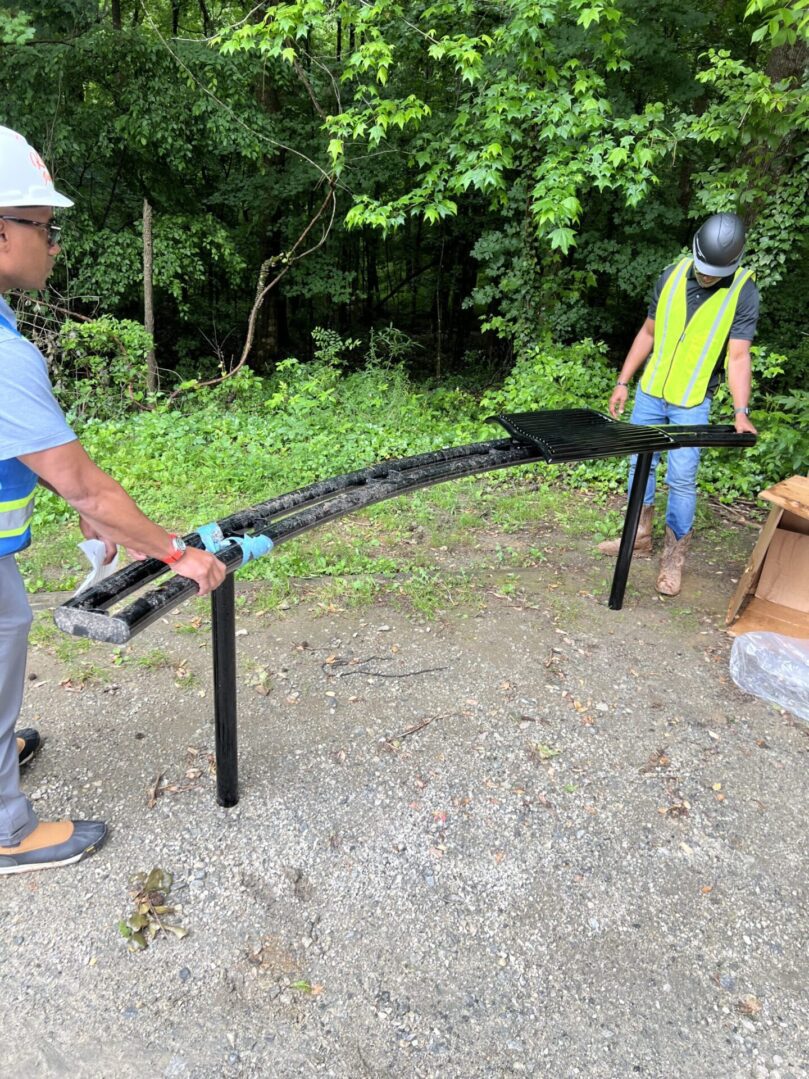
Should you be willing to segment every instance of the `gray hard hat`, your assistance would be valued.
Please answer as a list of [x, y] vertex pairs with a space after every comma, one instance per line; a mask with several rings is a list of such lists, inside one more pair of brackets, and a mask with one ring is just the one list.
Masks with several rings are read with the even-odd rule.
[[721, 213], [713, 215], [706, 220], [694, 236], [693, 243], [693, 255], [695, 268], [701, 273], [709, 276], [724, 277], [734, 274], [740, 263], [745, 243], [745, 230], [743, 222], [735, 213]]

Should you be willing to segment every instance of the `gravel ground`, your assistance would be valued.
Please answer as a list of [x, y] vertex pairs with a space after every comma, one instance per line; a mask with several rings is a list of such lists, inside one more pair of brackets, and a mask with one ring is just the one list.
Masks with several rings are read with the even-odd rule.
[[[50, 641], [32, 651], [24, 720], [38, 725], [48, 740], [25, 779], [42, 817], [101, 816], [112, 825], [107, 847], [79, 867], [0, 880], [2, 1012], [7, 1027], [26, 1034], [6, 1046], [3, 1076], [130, 1077], [299, 1076], [378, 1077], [622, 1076], [805, 1079], [808, 1075], [805, 797], [807, 726], [734, 688], [727, 672], [730, 642], [720, 628], [737, 564], [717, 571], [710, 535], [699, 541], [682, 598], [665, 604], [653, 594], [654, 563], [636, 563], [624, 612], [607, 611], [603, 583], [612, 568], [575, 541], [557, 543], [546, 563], [510, 575], [477, 566], [471, 598], [428, 623], [385, 603], [352, 612], [296, 607], [267, 617], [254, 612], [248, 588], [239, 617], [241, 803], [229, 812], [216, 806], [208, 761], [212, 740], [209, 633], [192, 609], [180, 610], [136, 639], [121, 663], [105, 645], [71, 657]], [[130, 911], [129, 876], [157, 865], [171, 871], [186, 939], [158, 937], [146, 952], [131, 953], [115, 927]], [[159, 773], [165, 788], [150, 809], [146, 798]]]

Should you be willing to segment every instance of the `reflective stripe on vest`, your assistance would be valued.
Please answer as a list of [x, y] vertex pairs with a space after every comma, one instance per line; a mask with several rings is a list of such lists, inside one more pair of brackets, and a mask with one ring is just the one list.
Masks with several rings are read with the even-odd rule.
[[671, 273], [661, 292], [655, 311], [655, 338], [652, 356], [641, 379], [641, 388], [648, 393], [680, 407], [692, 407], [704, 401], [710, 379], [721, 351], [728, 339], [743, 285], [753, 276], [752, 272], [739, 267], [730, 286], [715, 291], [697, 309], [691, 318], [687, 319], [687, 275], [692, 263], [692, 259], [682, 259]]
[[31, 543], [30, 520], [34, 511], [35, 494], [38, 478], [34, 472], [16, 458], [0, 460], [0, 557], [15, 553], [24, 549]]
[[[655, 312], [655, 339], [652, 357], [642, 377], [641, 386], [645, 392], [653, 392], [645, 387], [644, 382], [654, 385], [664, 355], [666, 351], [666, 344], [672, 320], [671, 313], [673, 302], [680, 282], [684, 280], [691, 261], [685, 258], [675, 268], [665, 285], [658, 300]], [[660, 335], [658, 346], [658, 326]], [[666, 299], [664, 304], [664, 294]]]
[[[30, 520], [34, 511], [35, 491], [38, 480], [36, 474], [16, 458], [0, 460], [0, 558], [22, 550], [31, 543]], [[0, 313], [0, 323], [17, 336], [21, 336], [14, 325]]]
[[12, 501], [0, 501], [0, 538], [6, 538], [19, 536], [26, 531], [30, 519], [33, 513], [34, 505], [34, 490], [28, 496]]

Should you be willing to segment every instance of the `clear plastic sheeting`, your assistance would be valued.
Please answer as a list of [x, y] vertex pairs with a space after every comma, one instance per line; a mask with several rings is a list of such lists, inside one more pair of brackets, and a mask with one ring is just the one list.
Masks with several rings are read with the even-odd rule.
[[753, 632], [737, 637], [732, 648], [730, 662], [730, 673], [737, 686], [744, 691], [776, 704], [804, 720], [809, 721], [809, 641], [769, 632]]

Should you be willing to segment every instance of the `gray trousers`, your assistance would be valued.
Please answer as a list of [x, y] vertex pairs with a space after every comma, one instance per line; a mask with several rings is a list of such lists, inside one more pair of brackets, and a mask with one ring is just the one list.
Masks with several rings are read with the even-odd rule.
[[18, 845], [37, 826], [37, 819], [28, 800], [20, 791], [18, 753], [14, 731], [21, 707], [25, 677], [28, 638], [32, 615], [20, 573], [14, 555], [0, 556], [0, 846]]

